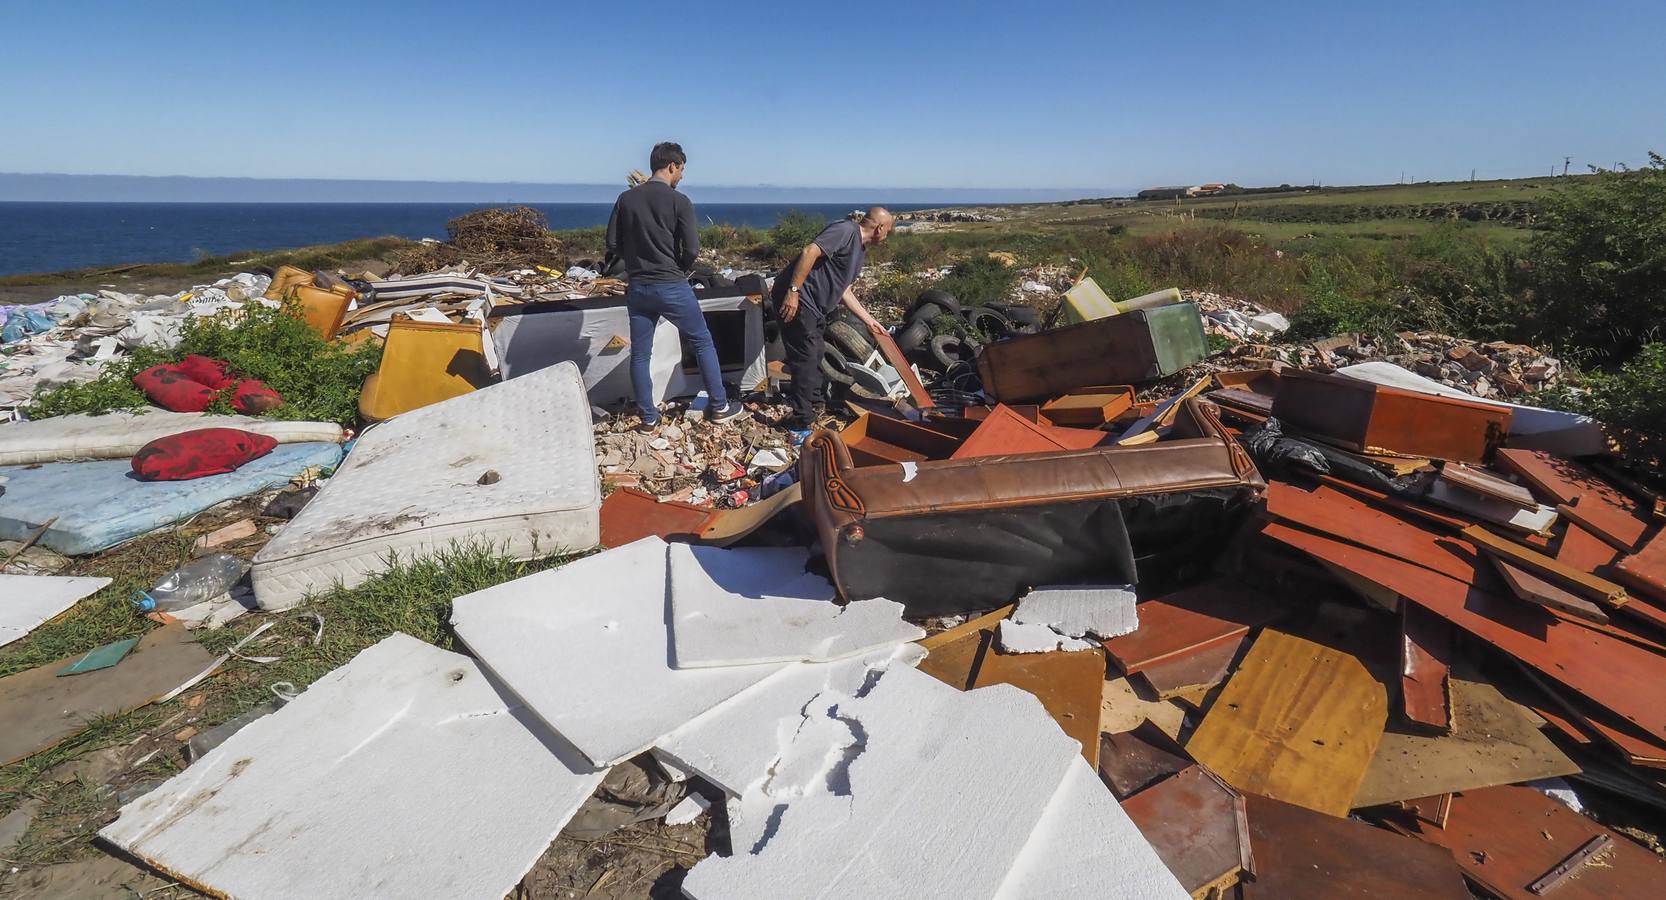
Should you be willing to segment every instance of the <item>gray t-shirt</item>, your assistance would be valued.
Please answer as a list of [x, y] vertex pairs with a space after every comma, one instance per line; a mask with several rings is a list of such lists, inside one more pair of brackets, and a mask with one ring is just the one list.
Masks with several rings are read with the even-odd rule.
[[[824, 318], [838, 306], [844, 290], [854, 282], [862, 267], [865, 253], [858, 223], [850, 218], [829, 224], [813, 241], [822, 251], [803, 286], [800, 295], [801, 309], [812, 310], [818, 319]], [[778, 301], [784, 298], [799, 261], [796, 257], [778, 274], [773, 293]]]

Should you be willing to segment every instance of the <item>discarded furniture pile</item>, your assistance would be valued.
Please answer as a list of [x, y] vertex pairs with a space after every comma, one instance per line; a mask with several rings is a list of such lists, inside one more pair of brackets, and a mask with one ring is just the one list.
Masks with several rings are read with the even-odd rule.
[[[892, 339], [868, 338], [843, 421], [794, 445], [758, 421], [719, 429], [690, 416], [646, 435], [593, 415], [619, 377], [609, 303], [538, 299], [516, 282], [451, 274], [338, 285], [306, 273], [281, 273], [271, 286], [336, 338], [367, 330], [386, 342], [355, 443], [306, 441], [308, 424], [249, 418], [273, 446], [228, 474], [253, 473], [284, 450], [332, 472], [252, 557], [252, 605], [306, 615], [308, 598], [473, 541], [520, 561], [576, 552], [567, 563], [451, 599], [450, 651], [395, 632], [266, 713], [231, 722], [179, 773], [124, 802], [99, 838], [125, 855], [211, 896], [507, 896], [560, 835], [597, 833], [583, 813], [621, 773], [647, 772], [680, 800], [650, 817], [707, 824], [706, 842], [676, 884], [687, 898], [808, 897], [1612, 897], [1653, 895], [1666, 863], [1619, 826], [1666, 809], [1666, 716], [1653, 695], [1666, 680], [1666, 500], [1624, 473], [1594, 420], [1458, 390], [1446, 365], [1415, 371], [1379, 359], [1208, 372], [1155, 399], [1150, 385], [1198, 375], [1212, 322], [1276, 335], [1277, 321], [1216, 317], [1175, 290], [1119, 302], [1073, 287], [1058, 325], [1000, 311], [1006, 331], [938, 369], [916, 362], [936, 319], [975, 315], [928, 291]], [[6, 504], [64, 510], [35, 539], [73, 553], [179, 519], [161, 499], [145, 522], [117, 523], [70, 502], [116, 489], [133, 453], [201, 413], [157, 413], [100, 423], [80, 416], [0, 426], [0, 537], [32, 531]], [[74, 731], [62, 711], [113, 712], [173, 697], [223, 664], [171, 623], [103, 659], [67, 659], [0, 680], [0, 705], [45, 723], [0, 740], [0, 758], [16, 760]], [[732, 314], [733, 371], [769, 382], [755, 282], [701, 291], [714, 315]], [[102, 587], [94, 579], [27, 578], [34, 602], [4, 609], [0, 641], [13, 640]], [[473, 381], [414, 383], [472, 352], [494, 377]], [[1528, 355], [1491, 347], [1496, 374]]]

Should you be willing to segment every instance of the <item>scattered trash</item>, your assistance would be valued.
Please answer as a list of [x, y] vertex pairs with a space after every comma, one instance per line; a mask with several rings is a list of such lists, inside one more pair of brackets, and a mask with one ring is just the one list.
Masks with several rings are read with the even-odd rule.
[[142, 612], [160, 611], [167, 612], [194, 606], [226, 593], [241, 579], [244, 571], [243, 561], [224, 553], [216, 553], [196, 560], [166, 575], [149, 590], [136, 592], [133, 603]]

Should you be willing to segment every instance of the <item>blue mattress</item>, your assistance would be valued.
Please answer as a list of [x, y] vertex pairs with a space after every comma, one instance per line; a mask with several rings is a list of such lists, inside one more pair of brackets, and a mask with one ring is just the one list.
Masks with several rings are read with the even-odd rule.
[[129, 460], [54, 463], [34, 466], [0, 467], [0, 491], [0, 540], [23, 540], [54, 515], [58, 518], [39, 540], [39, 544], [64, 555], [81, 555], [93, 553], [191, 517], [219, 503], [285, 485], [310, 466], [333, 467], [342, 459], [341, 447], [334, 443], [296, 443], [280, 445], [267, 455], [249, 463], [234, 472], [184, 481], [142, 482], [133, 475]]

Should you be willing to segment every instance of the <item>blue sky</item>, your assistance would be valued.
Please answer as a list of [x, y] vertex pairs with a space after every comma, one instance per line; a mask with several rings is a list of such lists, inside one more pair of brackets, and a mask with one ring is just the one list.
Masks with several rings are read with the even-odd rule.
[[772, 3], [294, 3], [272, 6], [220, 3], [8, 3], [0, 46], [0, 172], [614, 183], [659, 139], [679, 139], [690, 153], [689, 185], [1065, 188], [1091, 192], [1200, 181], [1365, 183], [1546, 174], [1553, 163], [1639, 163], [1648, 149], [1666, 149], [1666, 3], [1409, 2], [1396, 4], [1152, 2]]

